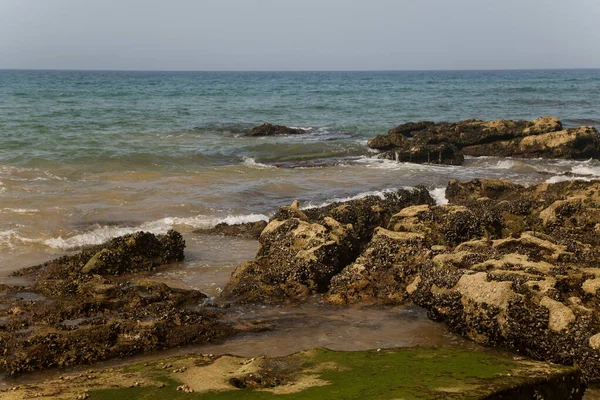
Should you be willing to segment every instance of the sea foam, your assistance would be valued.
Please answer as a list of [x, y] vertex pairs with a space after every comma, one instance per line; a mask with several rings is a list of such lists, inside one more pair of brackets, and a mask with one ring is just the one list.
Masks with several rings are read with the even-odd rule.
[[209, 217], [201, 215], [193, 217], [169, 217], [144, 223], [136, 227], [125, 227], [101, 225], [96, 225], [89, 231], [65, 238], [61, 236], [43, 240], [43, 244], [51, 248], [65, 250], [75, 249], [90, 245], [98, 245], [116, 237], [141, 231], [145, 231], [155, 234], [162, 234], [175, 227], [180, 226], [185, 226], [193, 228], [208, 228], [216, 225], [220, 223], [235, 224], [260, 221], [269, 219], [269, 217], [263, 214], [248, 214], [246, 215], [232, 215], [222, 218]]

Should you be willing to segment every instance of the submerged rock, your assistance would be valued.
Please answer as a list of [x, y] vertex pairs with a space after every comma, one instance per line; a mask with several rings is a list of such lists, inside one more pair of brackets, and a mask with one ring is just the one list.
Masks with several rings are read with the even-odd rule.
[[265, 123], [261, 125], [253, 128], [245, 136], [263, 136], [286, 135], [301, 134], [306, 132], [305, 130], [297, 128], [292, 128], [284, 126], [278, 125], [274, 125], [269, 123]]
[[551, 158], [583, 159], [600, 157], [600, 135], [594, 127], [580, 127], [563, 130], [561, 122], [555, 117], [542, 117], [532, 121], [495, 120], [487, 122], [478, 120], [469, 120], [452, 123], [445, 122], [435, 123], [427, 121], [403, 124], [389, 131], [387, 135], [379, 135], [367, 143], [369, 147], [383, 152], [383, 157], [403, 162], [461, 165], [465, 156], [491, 156], [532, 158], [536, 157]]

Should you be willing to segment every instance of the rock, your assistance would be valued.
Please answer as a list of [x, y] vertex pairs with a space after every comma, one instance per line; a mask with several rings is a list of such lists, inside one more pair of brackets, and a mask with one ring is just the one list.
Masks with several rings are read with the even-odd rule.
[[296, 202], [279, 210], [264, 229], [259, 238], [260, 247], [255, 260], [239, 265], [220, 296], [220, 302], [236, 301], [242, 303], [268, 302], [275, 303], [301, 301], [311, 294], [327, 292], [331, 279], [355, 259], [371, 238], [376, 228], [381, 225], [386, 225], [390, 217], [404, 207], [421, 203], [433, 204], [433, 200], [425, 188], [418, 188], [413, 190], [403, 190], [378, 196], [372, 196], [343, 203], [335, 203], [324, 207], [304, 210], [300, 210]]
[[524, 187], [504, 181], [475, 180], [468, 182], [452, 181], [446, 191], [452, 205], [443, 206], [419, 205], [405, 208], [391, 217], [385, 229], [377, 228], [370, 242], [356, 260], [333, 278], [325, 300], [335, 304], [359, 303], [400, 304], [410, 301], [427, 309], [431, 319], [444, 322], [454, 331], [484, 345], [508, 348], [542, 360], [581, 366], [587, 380], [600, 381], [600, 308], [598, 301], [600, 282], [600, 270], [597, 266], [600, 259], [599, 239], [594, 227], [600, 223], [600, 181], [547, 184]]
[[[373, 400], [386, 399], [463, 399], [467, 400], [496, 399], [527, 400], [535, 399], [554, 400], [581, 400], [586, 388], [579, 369], [534, 361], [476, 349], [410, 347], [347, 352], [322, 349], [312, 349], [281, 357], [261, 357], [256, 359], [225, 355], [213, 359], [191, 354], [162, 361], [188, 367], [186, 372], [175, 375], [158, 367], [158, 363], [126, 365], [112, 370], [103, 369], [87, 380], [73, 379], [65, 380], [47, 379], [35, 384], [25, 384], [8, 393], [9, 398], [28, 398], [33, 389], [45, 398], [75, 398], [66, 394], [85, 392], [96, 398], [140, 398], [152, 400], [179, 398], [269, 398], [329, 399], [334, 400], [357, 399]], [[165, 391], [157, 391], [156, 387], [164, 387]]]
[[561, 122], [555, 117], [542, 117], [532, 121], [493, 120], [488, 122], [477, 120], [469, 120], [452, 123], [445, 122], [435, 123], [428, 121], [404, 124], [390, 130], [387, 135], [379, 135], [367, 143], [369, 147], [383, 152], [382, 157], [403, 162], [461, 165], [465, 156], [505, 156], [528, 158], [538, 157], [549, 158], [583, 159], [600, 157], [600, 136], [595, 128], [582, 126], [563, 130]]
[[491, 155], [503, 157], [542, 158], [587, 159], [600, 157], [600, 135], [594, 126], [582, 126], [561, 131], [529, 136], [521, 138], [505, 141], [498, 141], [490, 143], [469, 146], [462, 148], [462, 154], [472, 156], [478, 156]]
[[265, 136], [282, 135], [286, 135], [301, 134], [306, 132], [305, 130], [296, 128], [292, 128], [284, 126], [278, 125], [273, 125], [269, 123], [265, 123], [261, 125], [253, 128], [245, 136]]
[[424, 144], [412, 141], [407, 141], [397, 146], [391, 147], [387, 147], [392, 149], [382, 154], [382, 157], [400, 162], [406, 162], [422, 164], [424, 163], [431, 164], [460, 165], [464, 162], [464, 158], [459, 152], [458, 148], [451, 144], [441, 143], [443, 144]]
[[259, 221], [253, 222], [235, 224], [220, 223], [212, 228], [200, 229], [194, 231], [194, 233], [207, 234], [214, 234], [218, 235], [240, 237], [248, 239], [258, 239], [258, 238], [263, 230], [267, 225], [267, 221]]
[[[198, 310], [197, 305], [207, 300], [207, 296], [196, 290], [173, 289], [164, 284], [145, 279], [143, 274], [166, 263], [181, 260], [185, 244], [180, 234], [170, 230], [165, 236], [141, 232], [116, 238], [101, 245], [88, 248], [75, 255], [62, 257], [44, 264], [18, 271], [18, 275], [29, 277], [33, 282], [28, 296], [0, 296], [0, 355], [0, 371], [12, 376], [47, 368], [63, 368], [131, 355], [141, 352], [209, 341], [231, 335], [234, 330], [227, 324], [219, 321], [220, 313], [206, 309]], [[7, 312], [19, 308], [19, 313]]]

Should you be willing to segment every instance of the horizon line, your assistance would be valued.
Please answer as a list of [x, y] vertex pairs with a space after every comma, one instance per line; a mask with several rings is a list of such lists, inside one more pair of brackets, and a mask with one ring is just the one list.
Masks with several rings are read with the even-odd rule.
[[196, 70], [190, 69], [102, 69], [84, 68], [80, 69], [74, 68], [0, 68], [0, 71], [36, 71], [59, 72], [200, 72], [223, 73], [231, 72], [232, 73], [274, 73], [297, 72], [477, 72], [514, 71], [553, 71], [576, 70], [600, 70], [600, 67], [582, 67], [560, 68], [503, 68], [463, 69], [339, 69], [328, 69], [284, 70], [250, 69], [246, 70], [242, 69], [205, 70], [201, 69]]

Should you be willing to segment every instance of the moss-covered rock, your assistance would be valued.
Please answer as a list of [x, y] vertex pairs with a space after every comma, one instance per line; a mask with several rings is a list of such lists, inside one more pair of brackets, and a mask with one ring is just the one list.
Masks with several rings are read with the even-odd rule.
[[102, 245], [86, 249], [73, 256], [66, 256], [38, 266], [16, 272], [32, 280], [29, 287], [4, 287], [0, 289], [5, 295], [0, 297], [0, 371], [12, 376], [37, 370], [57, 367], [64, 368], [142, 352], [194, 343], [202, 343], [233, 334], [233, 328], [219, 321], [220, 314], [214, 310], [198, 308], [208, 297], [197, 290], [173, 289], [164, 284], [145, 279], [140, 273], [183, 258], [184, 241], [179, 233], [172, 231], [158, 236], [142, 232], [113, 239]]
[[118, 399], [277, 399], [391, 399], [424, 400], [432, 399], [493, 400], [505, 399], [526, 400], [541, 398], [548, 400], [580, 400], [585, 390], [579, 369], [516, 359], [499, 354], [444, 348], [401, 348], [395, 349], [349, 352], [339, 352], [322, 349], [309, 350], [284, 357], [272, 358], [260, 357], [250, 359], [232, 356], [217, 357], [193, 355], [118, 368], [64, 376], [60, 379], [44, 382], [40, 385], [26, 385], [4, 394], [18, 398], [30, 398], [38, 395], [51, 399], [84, 397], [90, 400]]

